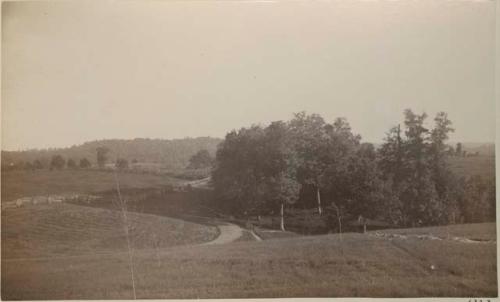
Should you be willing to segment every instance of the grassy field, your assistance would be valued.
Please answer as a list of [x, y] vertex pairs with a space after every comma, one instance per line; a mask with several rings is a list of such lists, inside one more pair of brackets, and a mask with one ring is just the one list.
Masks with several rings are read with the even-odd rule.
[[272, 230], [268, 229], [257, 228], [254, 230], [257, 235], [264, 240], [278, 239], [285, 238], [301, 236], [298, 234], [293, 232], [285, 231]]
[[[53, 257], [120, 252], [125, 251], [126, 241], [121, 213], [114, 210], [94, 208], [62, 203], [62, 204], [27, 206], [17, 209], [8, 209], [2, 212], [2, 259], [34, 257]], [[147, 214], [130, 212], [128, 216], [130, 227], [131, 244], [136, 249], [152, 249], [205, 242], [215, 239], [219, 233], [216, 227], [197, 224], [176, 219]]]
[[[35, 196], [51, 194], [70, 193], [92, 193], [115, 189], [115, 183], [114, 174], [110, 172], [91, 170], [67, 170], [55, 171], [41, 170], [32, 172], [22, 171], [16, 171], [2, 172], [1, 182], [2, 188], [1, 194], [2, 200], [8, 201], [27, 196]], [[169, 176], [133, 173], [121, 173], [119, 176], [120, 186], [123, 188], [142, 188], [157, 187], [178, 182], [179, 181]]]
[[427, 227], [408, 229], [381, 230], [380, 232], [386, 233], [406, 235], [431, 235], [442, 238], [458, 237], [467, 238], [473, 240], [483, 241], [496, 240], [497, 236], [495, 223], [479, 223], [475, 224], [453, 225], [439, 227]]
[[[296, 297], [489, 297], [497, 296], [496, 224], [475, 224], [425, 228], [386, 230], [364, 234], [354, 233], [308, 236], [256, 227], [255, 233], [265, 240], [257, 242], [249, 231], [244, 230], [238, 240], [222, 245], [199, 244], [217, 238], [219, 231], [207, 216], [213, 215], [206, 207], [211, 193], [203, 189], [185, 192], [164, 192], [152, 189], [180, 182], [170, 177], [145, 174], [120, 174], [122, 192], [134, 213], [128, 214], [132, 222], [131, 233], [137, 298], [223, 298]], [[79, 193], [105, 192], [102, 200], [85, 206], [74, 204], [29, 205], [2, 211], [2, 293], [2, 299], [14, 300], [67, 299], [133, 299], [127, 249], [120, 215], [109, 201], [116, 197], [114, 175], [108, 171], [27, 171], [2, 172], [2, 201], [21, 197], [72, 192]], [[494, 174], [494, 160], [481, 157], [458, 158], [452, 163], [453, 169], [469, 175], [479, 173], [486, 177]], [[263, 216], [261, 223], [276, 229], [278, 221]], [[423, 239], [413, 235], [433, 235], [443, 240]], [[478, 242], [459, 242], [452, 237], [464, 237]], [[288, 217], [286, 224], [293, 230], [293, 218]]]
[[[138, 298], [231, 298], [254, 297], [421, 297], [445, 296], [460, 297], [497, 296], [496, 265], [496, 243], [465, 243], [445, 240], [387, 239], [365, 234], [352, 234], [338, 235], [302, 236], [261, 241], [240, 241], [218, 246], [197, 245], [162, 248], [159, 253], [147, 249], [134, 251], [135, 280]], [[2, 299], [132, 299], [132, 290], [126, 254], [118, 253], [111, 255], [86, 254], [72, 257], [17, 259], [2, 258]], [[494, 224], [455, 226], [453, 232], [460, 235], [479, 236], [494, 236]], [[427, 234], [431, 232], [443, 234], [449, 231], [442, 228], [409, 229], [405, 232]]]

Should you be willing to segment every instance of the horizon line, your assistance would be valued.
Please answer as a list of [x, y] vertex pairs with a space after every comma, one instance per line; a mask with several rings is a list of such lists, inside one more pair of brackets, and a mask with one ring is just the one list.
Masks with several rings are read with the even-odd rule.
[[[177, 140], [194, 139], [207, 138], [224, 140], [224, 138], [213, 136], [198, 136], [194, 137], [190, 136], [183, 137], [171, 138], [147, 137], [123, 138], [104, 138], [89, 140], [83, 142], [78, 144], [73, 144], [69, 146], [57, 147], [29, 147], [15, 150], [11, 149], [7, 149], [1, 148], [0, 151], [3, 152], [18, 152], [41, 151], [48, 151], [66, 149], [82, 146], [85, 144], [94, 142], [105, 141], [119, 140], [123, 141], [144, 140], [157, 140], [170, 141]], [[450, 140], [447, 144], [455, 144], [459, 143], [466, 144], [491, 144], [495, 145], [495, 140], [491, 141], [466, 141]], [[381, 144], [385, 142], [382, 140], [378, 141], [366, 141], [362, 143]]]

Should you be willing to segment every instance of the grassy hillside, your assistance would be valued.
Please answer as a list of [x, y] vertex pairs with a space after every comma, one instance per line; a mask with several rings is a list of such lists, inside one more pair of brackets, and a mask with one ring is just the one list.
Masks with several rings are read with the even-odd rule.
[[[9, 209], [2, 211], [2, 259], [33, 257], [63, 257], [85, 254], [95, 254], [115, 252], [127, 252], [121, 213], [113, 210], [93, 208], [63, 203], [59, 204], [28, 206], [17, 209]], [[140, 213], [129, 213], [128, 217], [130, 225], [131, 244], [136, 249], [150, 249], [197, 243], [213, 240], [218, 234], [217, 228], [165, 217]]]
[[184, 168], [188, 163], [189, 158], [201, 149], [206, 149], [214, 156], [218, 144], [221, 142], [221, 139], [208, 137], [200, 137], [198, 138], [190, 138], [169, 140], [159, 139], [143, 139], [139, 138], [131, 140], [124, 140], [112, 139], [88, 142], [80, 145], [67, 148], [21, 151], [2, 151], [2, 164], [15, 163], [19, 161], [32, 161], [40, 159], [47, 164], [53, 155], [60, 154], [66, 159], [72, 158], [78, 162], [82, 158], [86, 158], [94, 164], [96, 164], [96, 148], [101, 147], [106, 147], [111, 150], [107, 157], [113, 162], [117, 157], [125, 158], [130, 161], [134, 159], [140, 162], [153, 163], [157, 163], [167, 168]]
[[[259, 242], [236, 242], [219, 246], [202, 246], [165, 249], [157, 256], [151, 251], [136, 251], [134, 258], [137, 298], [193, 298], [304, 297], [467, 297], [491, 297], [497, 295], [496, 264], [496, 243], [477, 243], [469, 244], [450, 240], [390, 239], [377, 237], [369, 234], [343, 234], [277, 239]], [[83, 257], [23, 260], [2, 259], [2, 299], [131, 299], [132, 293], [129, 273], [125, 255], [94, 256], [88, 255]], [[491, 224], [473, 225], [470, 232], [474, 235], [487, 233], [494, 229]]]
[[[8, 201], [27, 196], [35, 196], [51, 194], [70, 193], [91, 193], [109, 190], [115, 188], [115, 181], [114, 174], [110, 172], [87, 170], [66, 170], [56, 171], [41, 170], [33, 172], [19, 171], [2, 171], [1, 184], [1, 196], [3, 201]], [[120, 173], [119, 178], [120, 184], [122, 188], [134, 188], [157, 187], [178, 182], [169, 176], [132, 173]]]

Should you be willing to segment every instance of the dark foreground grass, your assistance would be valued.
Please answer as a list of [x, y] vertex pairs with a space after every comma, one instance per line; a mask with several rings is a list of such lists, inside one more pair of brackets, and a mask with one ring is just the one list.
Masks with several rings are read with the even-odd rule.
[[[9, 201], [22, 197], [66, 193], [92, 193], [110, 190], [115, 188], [115, 180], [113, 172], [90, 170], [64, 170], [60, 171], [38, 170], [36, 171], [2, 171], [1, 178], [1, 193], [2, 201]], [[119, 173], [119, 180], [122, 188], [141, 188], [158, 187], [178, 182], [172, 177], [162, 175], [158, 175], [131, 173]]]
[[[260, 297], [479, 297], [497, 296], [496, 265], [496, 244], [468, 244], [454, 241], [386, 239], [364, 234], [345, 234], [287, 238], [257, 242], [236, 242], [219, 246], [186, 246], [163, 249], [159, 255], [147, 250], [136, 252], [134, 258], [137, 298], [237, 298]], [[117, 254], [105, 256], [84, 256], [70, 259], [66, 258], [13, 261], [2, 259], [2, 299], [132, 299], [132, 290], [126, 255]]]

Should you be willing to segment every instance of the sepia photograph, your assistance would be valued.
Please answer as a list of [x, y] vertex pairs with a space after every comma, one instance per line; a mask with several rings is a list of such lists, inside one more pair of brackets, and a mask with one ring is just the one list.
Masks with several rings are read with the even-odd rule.
[[253, 299], [258, 298], [454, 298], [471, 302], [489, 302], [498, 298], [495, 149], [496, 121], [495, 59], [496, 1], [400, 0], [310, 0], [113, 0], [1, 1], [1, 300]]

